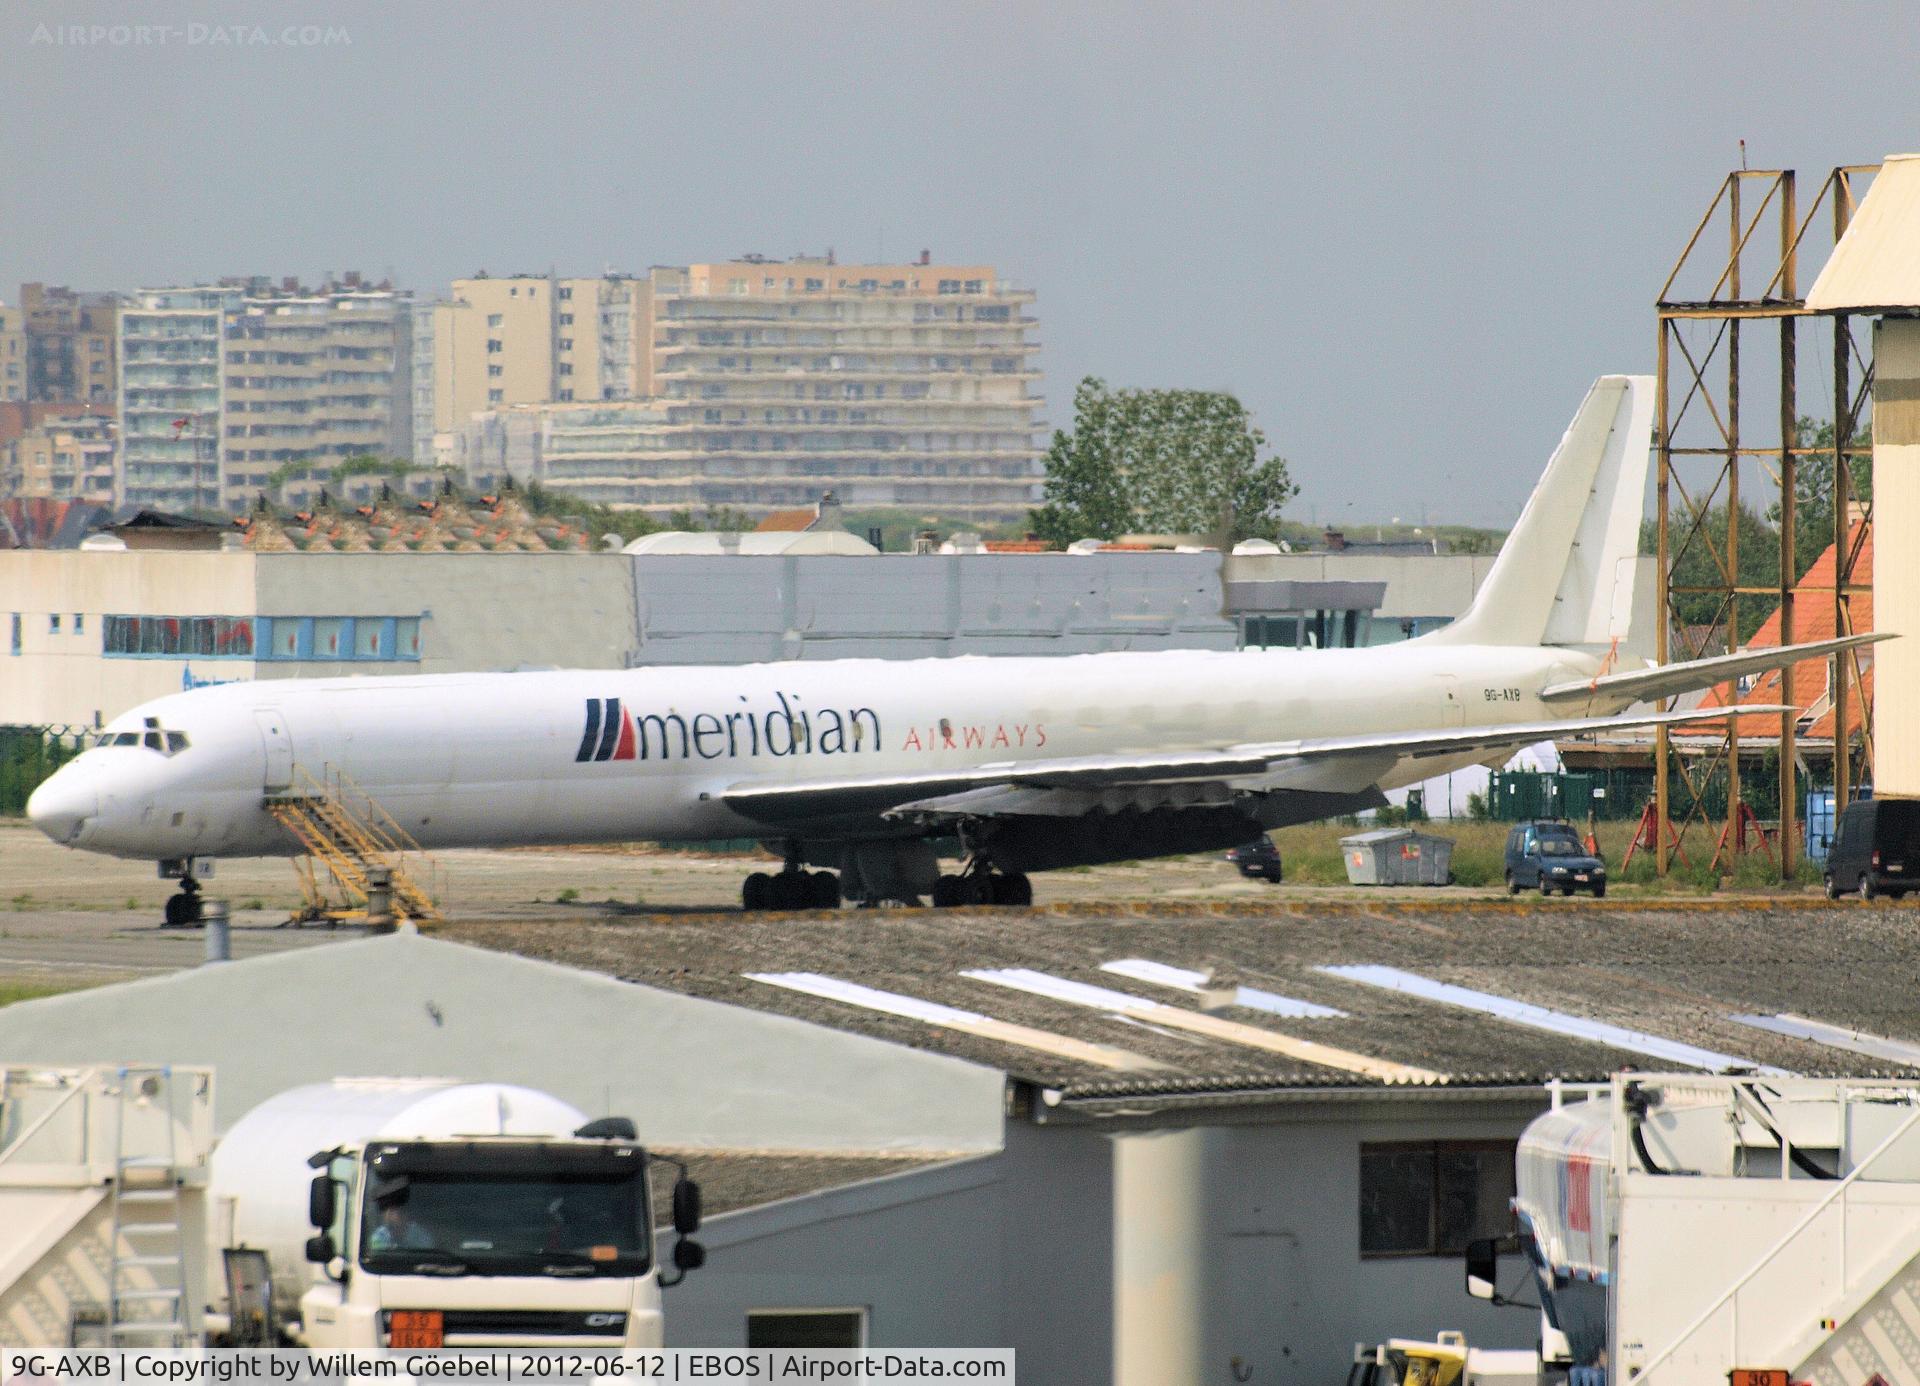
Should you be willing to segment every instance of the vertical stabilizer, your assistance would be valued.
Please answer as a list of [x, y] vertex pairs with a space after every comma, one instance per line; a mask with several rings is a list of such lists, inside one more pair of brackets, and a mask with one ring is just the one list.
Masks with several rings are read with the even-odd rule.
[[1466, 615], [1428, 638], [1440, 644], [1606, 646], [1628, 639], [1633, 608], [1635, 572], [1650, 452], [1654, 389], [1651, 376], [1604, 376], [1590, 389]]

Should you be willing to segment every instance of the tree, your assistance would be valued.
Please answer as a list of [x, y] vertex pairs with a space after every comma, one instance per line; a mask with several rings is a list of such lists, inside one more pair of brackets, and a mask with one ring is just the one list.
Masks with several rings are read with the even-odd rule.
[[1239, 400], [1226, 392], [1165, 389], [1109, 389], [1101, 379], [1089, 376], [1076, 388], [1074, 428], [1055, 432], [1048, 454], [1044, 505], [1031, 514], [1036, 535], [1060, 546], [1085, 537], [1110, 539], [1127, 532], [1213, 533], [1226, 521], [1232, 538], [1275, 537], [1284, 505], [1297, 494], [1283, 458], [1259, 456], [1267, 441]]
[[[1795, 474], [1794, 580], [1803, 578], [1816, 560], [1834, 542], [1833, 471], [1831, 452], [1834, 441], [1834, 423], [1803, 416], [1796, 422], [1797, 446], [1824, 450], [1826, 457], [1798, 457]], [[1849, 457], [1849, 498], [1855, 502], [1870, 501], [1872, 493], [1871, 457], [1863, 454]], [[1870, 426], [1852, 440], [1854, 447], [1871, 447]], [[1783, 515], [1777, 502], [1767, 511], [1767, 518], [1777, 529]]]
[[[1676, 504], [1670, 513], [1669, 531], [1671, 579], [1673, 589], [1726, 587], [1728, 578], [1722, 564], [1728, 519], [1724, 505], [1710, 509], [1696, 531], [1685, 508]], [[1766, 520], [1743, 505], [1739, 511], [1737, 582], [1741, 587], [1774, 587], [1779, 581], [1779, 534]], [[1721, 592], [1673, 590], [1671, 601], [1673, 621], [1679, 625], [1698, 627], [1721, 621], [1723, 601]], [[1763, 596], [1749, 594], [1741, 597], [1738, 630], [1730, 633], [1729, 648], [1744, 644], [1772, 612], [1776, 603]], [[1641, 536], [1642, 553], [1654, 553], [1657, 539], [1657, 521], [1644, 521]], [[1674, 650], [1674, 659], [1693, 658], [1692, 651]]]

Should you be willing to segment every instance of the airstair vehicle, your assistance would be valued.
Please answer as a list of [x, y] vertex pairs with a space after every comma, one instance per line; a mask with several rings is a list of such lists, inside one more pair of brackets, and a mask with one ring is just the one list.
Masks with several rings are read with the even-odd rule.
[[0, 1339], [23, 1346], [177, 1347], [199, 1340], [206, 1252], [205, 1193], [213, 1138], [213, 1074], [211, 1068], [129, 1064], [67, 1067], [0, 1065], [0, 1229]]
[[439, 922], [435, 864], [394, 818], [342, 771], [330, 769], [322, 780], [295, 764], [285, 789], [268, 795], [267, 809], [308, 854], [295, 862], [305, 902], [304, 918], [337, 920], [400, 916], [417, 924]]
[[[1805, 1078], [1763, 1071], [1721, 1074], [1620, 1074], [1604, 1085], [1550, 1085], [1554, 1104], [1520, 1138], [1516, 1169], [1517, 1239], [1475, 1243], [1467, 1257], [1467, 1293], [1483, 1298], [1537, 1310], [1537, 1335], [1545, 1355], [1473, 1349], [1457, 1334], [1357, 1348], [1353, 1380], [1370, 1386], [1533, 1382], [1585, 1386], [1686, 1386], [1729, 1380], [1749, 1386], [1859, 1386], [1920, 1380], [1920, 1079]], [[1819, 1022], [1767, 1016], [1769, 1024], [1818, 1028]], [[1526, 1259], [1496, 1260], [1516, 1242]], [[1852, 1035], [1853, 1044], [1895, 1045]]]

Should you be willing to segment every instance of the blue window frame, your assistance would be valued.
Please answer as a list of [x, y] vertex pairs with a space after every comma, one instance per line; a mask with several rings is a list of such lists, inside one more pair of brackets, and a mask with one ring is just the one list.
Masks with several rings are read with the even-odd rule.
[[[270, 617], [107, 615], [101, 621], [102, 653], [108, 657], [165, 659], [354, 662], [419, 661], [421, 617], [360, 616], [288, 616]], [[14, 654], [20, 654], [21, 618], [17, 613], [13, 619]]]

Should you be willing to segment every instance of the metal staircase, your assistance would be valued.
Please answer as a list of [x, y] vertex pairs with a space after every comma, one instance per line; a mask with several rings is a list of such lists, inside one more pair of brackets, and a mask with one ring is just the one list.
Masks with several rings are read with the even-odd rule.
[[437, 867], [398, 822], [342, 771], [329, 770], [321, 780], [295, 765], [288, 788], [267, 796], [264, 805], [308, 854], [296, 864], [306, 905], [302, 918], [340, 920], [390, 913], [417, 923], [439, 923]]
[[[1920, 1140], [1920, 1107], [1915, 1107], [1854, 1167], [1823, 1190], [1767, 1249], [1658, 1351], [1638, 1365], [1633, 1375], [1652, 1386], [1684, 1381], [1695, 1374], [1692, 1360], [1705, 1344], [1723, 1345], [1725, 1360], [1790, 1368], [1789, 1379], [1804, 1386], [1850, 1386], [1868, 1380], [1907, 1381], [1920, 1374], [1920, 1192], [1914, 1181], [1914, 1137]], [[1888, 1183], [1866, 1177], [1884, 1157], [1893, 1168]]]
[[[118, 1068], [115, 1125], [115, 1156], [110, 1215], [108, 1290], [106, 1330], [110, 1347], [184, 1347], [188, 1340], [186, 1247], [182, 1190], [185, 1174], [178, 1161], [173, 1072], [169, 1066]], [[129, 1121], [148, 1127], [158, 1118], [166, 1134], [154, 1154], [131, 1154], [129, 1149], [150, 1149], [150, 1143], [129, 1139]]]

